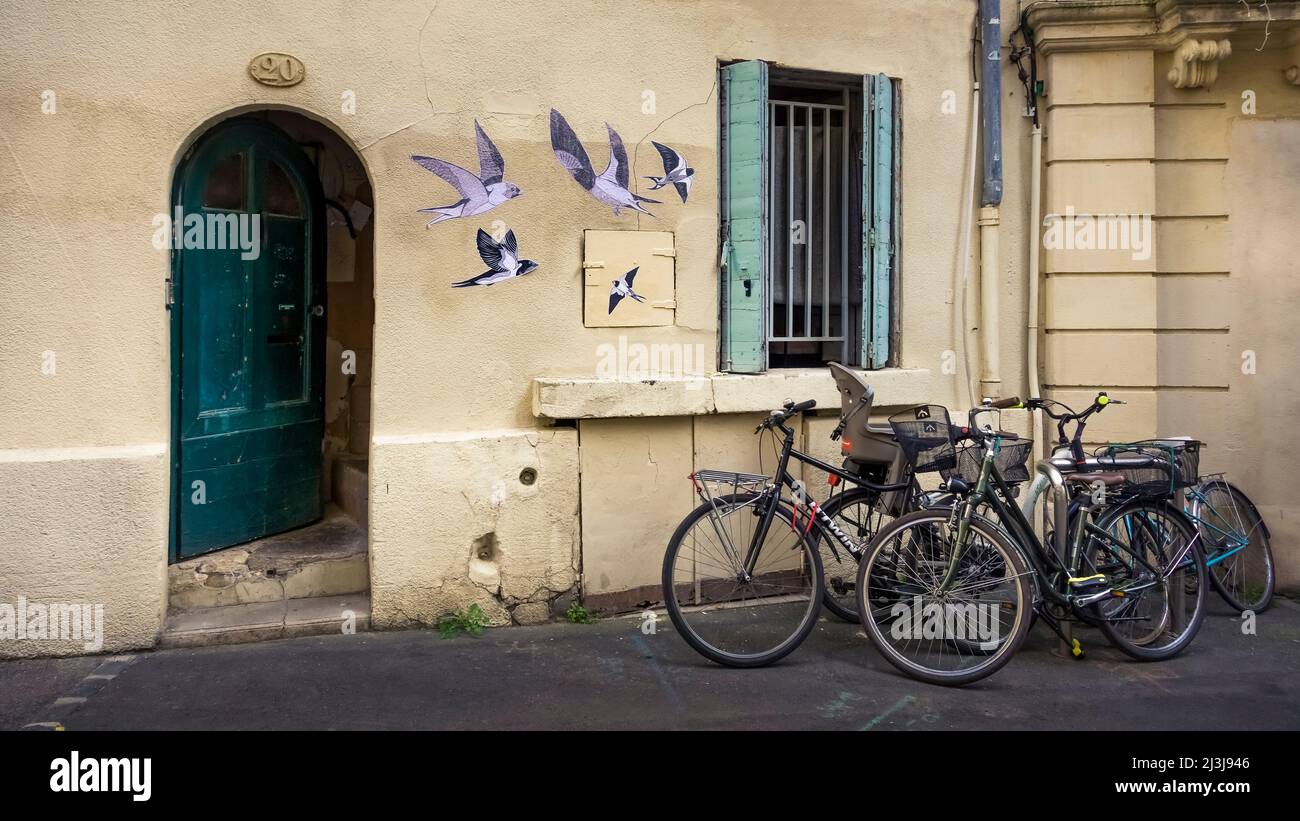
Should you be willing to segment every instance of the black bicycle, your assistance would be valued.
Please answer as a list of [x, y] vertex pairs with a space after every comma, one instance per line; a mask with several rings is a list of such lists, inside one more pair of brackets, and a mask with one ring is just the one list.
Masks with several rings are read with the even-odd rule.
[[796, 404], [790, 402], [764, 419], [754, 432], [777, 431], [783, 438], [773, 476], [701, 469], [689, 477], [702, 503], [683, 520], [671, 538], [665, 554], [662, 580], [664, 601], [672, 622], [687, 643], [707, 658], [730, 667], [753, 667], [771, 664], [794, 650], [812, 632], [824, 599], [823, 571], [818, 541], [829, 533], [845, 556], [859, 555], [863, 544], [846, 533], [789, 470], [793, 459], [877, 495], [909, 491], [910, 482], [878, 483], [804, 453], [794, 448], [795, 431], [786, 422], [816, 405], [814, 399]]
[[[832, 362], [830, 369], [841, 396], [841, 417], [830, 438], [840, 442], [845, 457], [842, 468], [856, 478], [848, 483], [835, 474], [827, 475], [831, 493], [819, 506], [852, 543], [846, 547], [837, 536], [824, 527], [813, 527], [811, 534], [821, 559], [824, 582], [824, 607], [842, 620], [859, 624], [857, 588], [858, 565], [864, 548], [878, 530], [906, 513], [925, 508], [951, 506], [954, 497], [944, 490], [924, 490], [916, 480], [913, 466], [901, 448], [890, 423], [875, 424], [869, 420], [875, 393], [858, 372]], [[1031, 478], [1027, 463], [1033, 443], [1025, 441], [1004, 444], [998, 458], [1001, 475], [1014, 492], [1018, 492], [1018, 484]], [[974, 443], [967, 443], [956, 450], [955, 465], [939, 471], [944, 481], [955, 476], [973, 484], [981, 471], [982, 453]], [[983, 504], [977, 512], [996, 521], [996, 514]], [[906, 490], [882, 492], [875, 487], [905, 485]], [[966, 435], [961, 428], [954, 428], [953, 435], [960, 441]]]
[[[1004, 408], [1042, 405], [1043, 400], [986, 402], [970, 412], [970, 424], [956, 437], [945, 408], [925, 405], [890, 419], [916, 473], [955, 468], [961, 439], [974, 443], [982, 454], [980, 473], [973, 484], [957, 476], [943, 483], [956, 501], [947, 508], [923, 509], [903, 516], [878, 531], [860, 562], [857, 587], [864, 631], [889, 662], [910, 676], [935, 684], [962, 685], [984, 678], [1003, 666], [1023, 642], [1036, 614], [1065, 640], [1061, 622], [1070, 619], [1099, 627], [1113, 644], [1132, 657], [1147, 661], [1171, 657], [1186, 648], [1199, 629], [1204, 613], [1207, 572], [1196, 531], [1182, 511], [1165, 498], [1132, 493], [1113, 500], [1106, 491], [1120, 491], [1127, 483], [1121, 470], [1179, 469], [1155, 454], [1104, 458], [1106, 471], [1078, 459], [1075, 473], [1063, 474], [1048, 459], [1040, 463], [1022, 513], [997, 461], [1005, 442], [1025, 441], [1013, 434], [976, 426], [977, 415]], [[1039, 540], [1029, 522], [1039, 494], [1047, 485], [1057, 490], [1054, 526], [1048, 543]], [[1064, 413], [1079, 426], [1110, 402], [1103, 393], [1084, 414]], [[977, 512], [986, 504], [998, 521]]]

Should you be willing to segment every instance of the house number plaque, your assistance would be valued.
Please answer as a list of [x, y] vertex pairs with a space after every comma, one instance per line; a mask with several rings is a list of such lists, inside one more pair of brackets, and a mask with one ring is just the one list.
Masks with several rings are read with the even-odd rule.
[[249, 62], [249, 73], [254, 80], [267, 86], [284, 87], [296, 85], [304, 79], [305, 67], [299, 59], [289, 54], [269, 52], [257, 55]]

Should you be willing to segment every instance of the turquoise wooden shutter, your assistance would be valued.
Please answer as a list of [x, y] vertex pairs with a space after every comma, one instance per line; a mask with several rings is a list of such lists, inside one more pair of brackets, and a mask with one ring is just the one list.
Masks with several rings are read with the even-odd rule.
[[722, 116], [721, 145], [724, 182], [722, 193], [722, 371], [760, 373], [766, 368], [766, 275], [768, 248], [765, 218], [768, 193], [769, 130], [768, 125], [768, 65], [761, 61], [748, 61], [722, 67]]
[[897, 228], [894, 218], [894, 174], [896, 157], [893, 82], [889, 77], [880, 74], [864, 76], [863, 84], [864, 113], [863, 206], [863, 281], [866, 291], [862, 321], [863, 363], [867, 368], [882, 368], [889, 362], [890, 350], [892, 298], [891, 287]]

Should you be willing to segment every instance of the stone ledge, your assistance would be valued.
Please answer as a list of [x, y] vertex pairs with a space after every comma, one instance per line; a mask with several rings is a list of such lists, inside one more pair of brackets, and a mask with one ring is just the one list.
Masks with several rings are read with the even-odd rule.
[[[616, 380], [587, 377], [538, 377], [533, 379], [533, 412], [538, 418], [559, 419], [624, 418], [763, 412], [780, 407], [787, 400], [816, 399], [819, 408], [839, 408], [840, 400], [832, 376], [827, 368], [809, 369], [782, 369], [754, 375], [720, 374], [641, 380]], [[927, 369], [897, 368], [862, 372], [875, 390], [875, 406], [884, 407], [921, 404], [931, 400], [931, 372]]]
[[355, 631], [360, 632], [370, 629], [369, 598], [365, 593], [204, 608], [169, 615], [158, 645], [161, 649], [233, 644], [306, 636], [342, 634], [347, 613], [353, 614]]

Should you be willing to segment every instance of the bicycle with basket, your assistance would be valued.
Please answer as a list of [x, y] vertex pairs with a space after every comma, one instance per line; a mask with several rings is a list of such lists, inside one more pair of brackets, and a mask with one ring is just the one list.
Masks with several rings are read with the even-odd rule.
[[[951, 495], [951, 505], [914, 511], [883, 527], [868, 545], [861, 560], [857, 588], [864, 631], [891, 664], [913, 677], [934, 683], [960, 686], [992, 674], [1011, 658], [1038, 616], [1065, 640], [1062, 622], [1068, 620], [1098, 627], [1120, 650], [1143, 661], [1168, 658], [1184, 650], [1199, 629], [1204, 612], [1206, 568], [1196, 531], [1181, 510], [1139, 484], [1124, 490], [1128, 478], [1120, 471], [1162, 469], [1168, 478], [1174, 464], [1189, 465], [1196, 446], [1172, 446], [1158, 454], [1129, 445], [1090, 459], [1071, 446], [1072, 472], [1062, 472], [1051, 459], [1039, 463], [1022, 509], [1004, 472], [1027, 478], [1028, 439], [976, 424], [980, 415], [1012, 407], [1040, 408], [1061, 423], [1074, 422], [1077, 429], [1068, 444], [1078, 446], [1086, 420], [1110, 403], [1102, 393], [1082, 414], [1056, 407], [1047, 399], [989, 401], [970, 411], [968, 425], [954, 429], [945, 408], [929, 404], [891, 417], [895, 434], [915, 473], [947, 472], [941, 487]], [[1030, 524], [1037, 500], [1049, 486], [1057, 492], [1056, 516], [1049, 541], [1040, 540]]]

